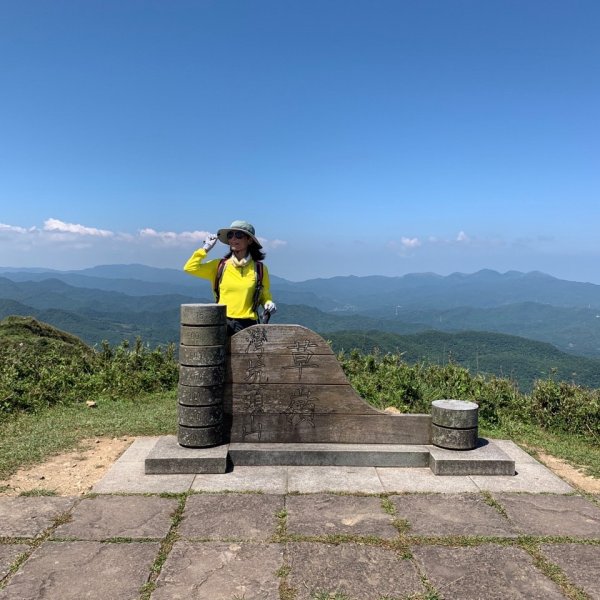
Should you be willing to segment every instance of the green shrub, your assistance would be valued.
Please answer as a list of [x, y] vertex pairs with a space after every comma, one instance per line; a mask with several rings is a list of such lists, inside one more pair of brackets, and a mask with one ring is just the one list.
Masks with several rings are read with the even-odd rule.
[[600, 390], [590, 390], [576, 385], [550, 380], [536, 380], [532, 394], [531, 411], [531, 416], [534, 422], [549, 430], [588, 435], [592, 434], [596, 439], [600, 439]]
[[[146, 394], [175, 389], [179, 377], [174, 346], [150, 348], [138, 338], [132, 348], [126, 340], [115, 347], [104, 341], [98, 349], [92, 349], [75, 337], [28, 317], [10, 317], [0, 323], [0, 415], [22, 411], [32, 411], [57, 404], [74, 403], [100, 399], [136, 399]], [[507, 379], [493, 376], [473, 375], [464, 367], [453, 363], [442, 366], [422, 363], [407, 364], [401, 354], [362, 353], [356, 351], [339, 353], [338, 359], [350, 383], [360, 396], [380, 410], [392, 406], [405, 413], [429, 413], [431, 402], [438, 399], [451, 398], [476, 402], [480, 408], [479, 415], [481, 424], [496, 427], [512, 424], [535, 424], [549, 431], [589, 435], [600, 440], [600, 391], [549, 379], [536, 381], [532, 394], [521, 394], [515, 383]]]
[[353, 351], [348, 355], [341, 353], [338, 358], [350, 383], [359, 394], [372, 405], [380, 409], [391, 406], [397, 408], [402, 412], [428, 412], [429, 406], [424, 397], [419, 373], [412, 367], [406, 364], [399, 355], [387, 354], [382, 356], [377, 354], [371, 355], [362, 355], [357, 351]]
[[[0, 414], [34, 410], [62, 403], [84, 402], [101, 398], [134, 398], [141, 394], [173, 389], [177, 382], [178, 373], [174, 353], [174, 346], [151, 349], [138, 340], [132, 350], [127, 342], [113, 348], [105, 342], [98, 351], [90, 348], [76, 339], [63, 339], [57, 334], [53, 336], [47, 330], [41, 337], [31, 323], [42, 326], [31, 319], [25, 322], [29, 331], [33, 328], [35, 335], [4, 335], [0, 340]], [[16, 322], [10, 321], [11, 331]]]
[[444, 398], [472, 401], [478, 404], [481, 425], [496, 427], [510, 423], [537, 424], [550, 431], [558, 431], [573, 434], [585, 434], [600, 439], [600, 390], [583, 388], [579, 386], [549, 379], [536, 382], [532, 394], [520, 393], [516, 384], [511, 380], [494, 376], [471, 375], [468, 369], [452, 363], [443, 366], [420, 363], [410, 365], [404, 362], [401, 354], [375, 354], [364, 355], [355, 350], [349, 353], [342, 353], [337, 355], [350, 383], [363, 399], [379, 409], [393, 406], [406, 413], [430, 412], [431, 401]]

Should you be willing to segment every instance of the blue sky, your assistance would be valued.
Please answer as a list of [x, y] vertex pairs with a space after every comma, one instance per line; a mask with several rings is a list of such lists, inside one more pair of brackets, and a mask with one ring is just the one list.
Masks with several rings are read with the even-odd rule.
[[[253, 221], [267, 251], [267, 263], [274, 274], [294, 280], [341, 275], [472, 272], [481, 269], [540, 271], [568, 279], [600, 283], [598, 228], [600, 224], [600, 5], [597, 1], [365, 0], [66, 1], [2, 0], [0, 12], [0, 266], [76, 269], [106, 263], [133, 263], [180, 268], [205, 235], [238, 219]], [[226, 250], [221, 244], [213, 251], [217, 257]]]

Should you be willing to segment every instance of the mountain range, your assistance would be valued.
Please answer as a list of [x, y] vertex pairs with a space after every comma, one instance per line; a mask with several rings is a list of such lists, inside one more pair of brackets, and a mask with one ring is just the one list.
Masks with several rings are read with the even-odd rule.
[[[430, 356], [433, 350], [448, 346], [448, 333], [458, 340], [465, 331], [485, 332], [488, 342], [494, 334], [507, 334], [550, 344], [575, 359], [579, 356], [600, 360], [600, 286], [557, 279], [539, 272], [523, 273], [513, 271], [503, 274], [485, 269], [473, 274], [413, 274], [400, 277], [340, 277], [294, 282], [272, 275], [271, 287], [279, 309], [272, 322], [302, 324], [322, 334], [344, 332], [345, 345], [339, 345], [340, 334], [330, 336], [335, 346], [346, 348], [351, 333], [362, 332], [354, 341], [368, 338], [370, 344], [383, 348], [385, 335], [408, 336], [430, 332], [438, 340], [432, 344], [430, 336], [415, 356]], [[140, 265], [105, 265], [78, 271], [65, 271], [0, 268], [0, 318], [13, 314], [30, 315], [76, 335], [92, 345], [105, 339], [114, 344], [138, 336], [151, 345], [178, 341], [179, 304], [212, 301], [211, 283], [172, 269], [161, 269]], [[565, 372], [591, 373], [592, 364], [572, 364], [568, 358]], [[551, 361], [547, 348], [527, 349]], [[492, 372], [480, 354], [473, 364]], [[408, 347], [414, 340], [403, 338], [390, 343]], [[522, 341], [515, 340], [512, 344], [525, 352]], [[539, 372], [544, 364], [534, 361]]]

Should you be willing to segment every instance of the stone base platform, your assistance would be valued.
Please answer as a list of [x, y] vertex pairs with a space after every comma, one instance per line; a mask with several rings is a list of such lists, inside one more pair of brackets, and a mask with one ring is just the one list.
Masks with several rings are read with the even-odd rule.
[[515, 475], [515, 461], [508, 456], [493, 440], [487, 440], [479, 437], [476, 449], [470, 450], [452, 450], [440, 448], [436, 446], [427, 446], [430, 455], [429, 460], [429, 466], [435, 475]]
[[435, 475], [515, 475], [515, 462], [493, 440], [479, 439], [477, 448], [465, 451], [447, 450], [430, 445], [354, 444], [231, 443], [211, 448], [193, 449], [180, 447], [175, 436], [165, 436], [160, 438], [145, 460], [145, 474], [210, 474], [223, 473], [238, 466], [328, 466], [371, 467], [430, 467]]
[[229, 448], [229, 455], [234, 466], [346, 466], [369, 467], [429, 467], [429, 452], [426, 446], [420, 445], [362, 444], [287, 443], [230, 443]]
[[228, 465], [229, 444], [208, 448], [197, 449], [183, 447], [178, 444], [176, 436], [161, 436], [148, 454], [145, 460], [145, 474], [211, 474], [226, 473]]

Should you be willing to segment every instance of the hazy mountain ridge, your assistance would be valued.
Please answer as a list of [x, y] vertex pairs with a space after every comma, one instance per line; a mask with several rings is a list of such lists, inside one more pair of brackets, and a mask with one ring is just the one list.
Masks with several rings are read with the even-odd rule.
[[[592, 358], [600, 356], [600, 309], [590, 308], [587, 300], [600, 295], [600, 286], [560, 280], [541, 273], [497, 272], [487, 270], [469, 275], [457, 273], [445, 277], [429, 273], [406, 275], [402, 277], [341, 277], [295, 282], [272, 276], [272, 289], [280, 311], [273, 319], [273, 323], [297, 323], [324, 334], [337, 331], [377, 331], [382, 341], [388, 333], [406, 335], [426, 332], [433, 329], [454, 334], [468, 330], [514, 335], [552, 344], [563, 351]], [[0, 270], [0, 318], [13, 314], [30, 315], [75, 334], [90, 345], [106, 339], [113, 343], [139, 336], [150, 344], [177, 342], [179, 334], [179, 304], [212, 301], [211, 283], [174, 269], [156, 269], [139, 265], [106, 265], [76, 272]], [[547, 360], [555, 360], [539, 347], [531, 351]], [[555, 302], [543, 304], [526, 299], [534, 296]], [[471, 304], [455, 306], [459, 297], [470, 300]], [[160, 294], [145, 294], [146, 289], [163, 290]], [[443, 336], [438, 336], [435, 343], [443, 347]], [[393, 303], [384, 303], [390, 295], [395, 299]], [[440, 308], [432, 306], [443, 301], [447, 303]], [[563, 305], [568, 297], [574, 306]]]
[[[392, 308], [397, 306], [445, 309], [467, 306], [484, 308], [524, 302], [533, 302], [554, 306], [600, 308], [600, 285], [564, 280], [536, 271], [525, 273], [514, 271], [501, 273], [491, 270], [482, 270], [471, 274], [455, 273], [445, 276], [429, 273], [415, 273], [397, 277], [373, 276], [341, 276], [325, 279], [319, 278], [298, 282], [292, 282], [271, 274], [273, 292], [284, 303], [305, 304], [326, 310], [343, 309], [353, 305], [356, 311]], [[134, 265], [104, 265], [78, 271], [17, 270], [7, 267], [0, 267], [0, 275], [15, 281], [40, 281], [51, 277], [76, 286], [113, 291], [122, 291], [131, 295], [148, 295], [148, 289], [155, 293], [178, 293], [207, 296], [211, 290], [209, 282], [190, 276], [180, 269], [158, 268]], [[146, 284], [155, 284], [153, 288]]]
[[512, 271], [502, 274], [488, 269], [471, 274], [456, 273], [446, 276], [431, 274], [412, 274], [394, 278], [374, 276], [370, 277], [335, 277], [327, 280], [318, 279], [297, 283], [298, 289], [323, 296], [341, 305], [350, 304], [355, 306], [358, 311], [397, 307], [416, 307], [438, 309], [446, 309], [464, 306], [487, 308], [522, 302], [533, 302], [555, 306], [592, 307], [600, 308], [600, 286], [594, 284], [565, 281], [537, 272], [523, 273]]

